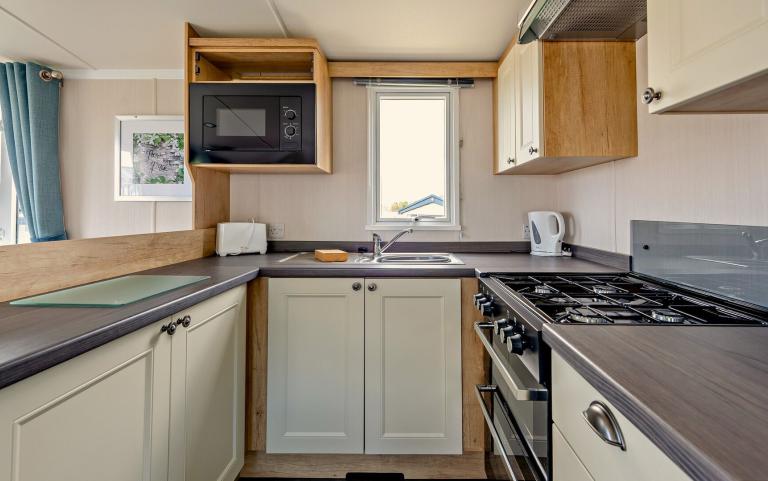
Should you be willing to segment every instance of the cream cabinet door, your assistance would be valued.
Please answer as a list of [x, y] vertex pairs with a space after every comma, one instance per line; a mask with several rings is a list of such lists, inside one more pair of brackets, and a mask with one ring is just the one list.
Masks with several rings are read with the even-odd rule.
[[172, 337], [171, 426], [170, 480], [175, 481], [231, 481], [237, 478], [244, 461], [245, 342], [245, 286], [240, 286], [203, 302], [174, 316], [172, 320], [182, 320], [189, 315], [187, 327], [180, 325]]
[[515, 108], [516, 116], [516, 132], [515, 141], [516, 160], [518, 165], [539, 157], [543, 155], [541, 139], [542, 121], [541, 78], [541, 49], [540, 42], [536, 41], [521, 45], [515, 45], [512, 50], [516, 58], [515, 76], [516, 80], [515, 90], [516, 94]]
[[138, 481], [159, 481], [167, 479], [168, 461], [169, 403], [171, 338], [160, 330], [162, 322], [158, 322], [93, 350], [17, 383], [0, 390], [0, 481]]
[[333, 278], [292, 279], [274, 278], [269, 280], [268, 329], [267, 453], [363, 453], [364, 411], [363, 391], [364, 301], [363, 279]]
[[703, 95], [764, 72], [768, 69], [768, 55], [764, 54], [768, 42], [768, 0], [740, 0], [736, 2], [717, 0], [648, 0], [648, 86], [662, 95], [648, 106], [651, 113], [663, 112]]
[[510, 52], [499, 67], [496, 82], [497, 101], [496, 108], [496, 172], [501, 173], [515, 166], [515, 137], [516, 133], [515, 124], [515, 55]]
[[565, 439], [555, 424], [552, 424], [552, 441], [553, 479], [557, 481], [594, 481], [589, 473]]
[[460, 281], [456, 279], [366, 279], [365, 318], [365, 452], [372, 454], [462, 454], [462, 440], [461, 334]]

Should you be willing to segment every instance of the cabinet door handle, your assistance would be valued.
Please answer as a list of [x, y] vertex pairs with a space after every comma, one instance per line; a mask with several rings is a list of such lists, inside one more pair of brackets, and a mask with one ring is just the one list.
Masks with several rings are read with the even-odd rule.
[[377, 285], [374, 283], [369, 283], [367, 287], [368, 291], [372, 292], [376, 290], [377, 289]]
[[354, 291], [358, 291], [362, 288], [362, 284], [359, 282], [355, 282], [354, 284], [353, 282], [352, 288]]
[[528, 153], [531, 155], [538, 152], [538, 148], [532, 146], [530, 147], [529, 148]]
[[167, 334], [171, 336], [174, 335], [175, 332], [177, 328], [177, 326], [174, 322], [170, 322], [170, 323], [161, 327], [161, 332], [165, 332]]
[[516, 163], [515, 162], [515, 158], [511, 158], [511, 157], [507, 159], [507, 163], [510, 164]]
[[186, 328], [190, 326], [191, 322], [191, 316], [187, 315], [182, 318], [177, 319], [175, 323], [177, 326], [181, 325]]
[[660, 99], [662, 95], [661, 91], [656, 92], [653, 88], [649, 87], [643, 91], [641, 98], [642, 104], [650, 104], [656, 100]]
[[603, 403], [599, 401], [593, 401], [586, 410], [582, 412], [583, 417], [594, 432], [605, 442], [610, 445], [619, 447], [621, 450], [626, 451], [626, 446], [623, 434], [614, 416], [608, 407]]

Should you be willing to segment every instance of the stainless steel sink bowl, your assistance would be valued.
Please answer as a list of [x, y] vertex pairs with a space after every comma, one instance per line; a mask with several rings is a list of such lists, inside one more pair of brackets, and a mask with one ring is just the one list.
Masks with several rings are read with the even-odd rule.
[[451, 254], [447, 253], [386, 253], [378, 257], [369, 256], [361, 256], [357, 262], [377, 263], [382, 264], [406, 264], [410, 265], [419, 264], [434, 264], [457, 265], [463, 265], [463, 262]]

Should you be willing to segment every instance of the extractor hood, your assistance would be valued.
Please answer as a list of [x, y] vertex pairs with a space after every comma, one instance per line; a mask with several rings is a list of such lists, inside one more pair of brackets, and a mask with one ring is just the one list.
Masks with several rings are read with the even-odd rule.
[[646, 0], [534, 0], [526, 11], [520, 23], [519, 44], [528, 43], [537, 39], [550, 40], [629, 40], [638, 39], [646, 33]]

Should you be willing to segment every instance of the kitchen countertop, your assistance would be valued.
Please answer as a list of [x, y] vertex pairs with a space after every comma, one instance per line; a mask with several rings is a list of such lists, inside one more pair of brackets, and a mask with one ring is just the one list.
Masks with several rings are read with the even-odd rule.
[[111, 308], [49, 307], [23, 307], [0, 303], [0, 388], [4, 387], [162, 319], [220, 293], [260, 276], [280, 277], [469, 277], [490, 272], [616, 272], [617, 269], [578, 259], [535, 257], [525, 254], [456, 254], [465, 265], [426, 265], [412, 266], [351, 263], [322, 263], [309, 259], [296, 262], [277, 262], [293, 254], [289, 253], [273, 253], [265, 255], [249, 255], [226, 257], [210, 257], [140, 272], [136, 274], [209, 275], [210, 279], [124, 306]]
[[490, 273], [534, 273], [551, 272], [566, 273], [589, 272], [597, 273], [618, 272], [622, 270], [581, 259], [566, 257], [540, 257], [517, 253], [504, 254], [492, 253], [455, 253], [456, 257], [463, 261], [464, 265], [406, 265], [359, 263], [352, 260], [355, 254], [350, 254], [350, 261], [342, 263], [333, 263], [314, 261], [310, 253], [284, 262], [279, 262], [296, 253], [271, 253], [266, 255], [247, 255], [216, 258], [215, 264], [225, 266], [249, 266], [258, 267], [260, 276], [271, 277], [471, 277], [480, 276]]
[[768, 480], [768, 355], [768, 329], [759, 327], [679, 326], [580, 326], [546, 325], [543, 332], [544, 340], [583, 376], [621, 412], [693, 479], [711, 481], [737, 480], [742, 481]]

